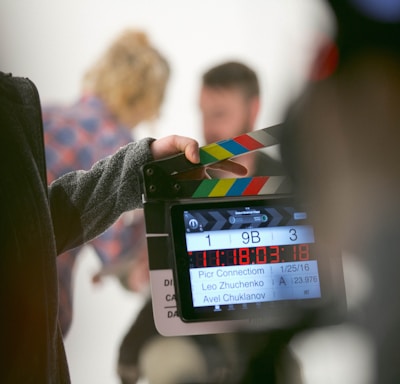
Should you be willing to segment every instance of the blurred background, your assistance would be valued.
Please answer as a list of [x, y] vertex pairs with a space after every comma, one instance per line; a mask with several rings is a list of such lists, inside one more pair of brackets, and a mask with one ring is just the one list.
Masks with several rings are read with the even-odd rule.
[[320, 0], [307, 0], [299, 2], [295, 0], [253, 0], [249, 3], [243, 0], [228, 0], [193, 2], [181, 0], [147, 0], [73, 0], [67, 1], [35, 0], [27, 2], [20, 0], [2, 0], [0, 7], [0, 43], [2, 51], [0, 62], [2, 70], [29, 77], [37, 84], [43, 103], [54, 102], [69, 102], [79, 95], [81, 75], [112, 40], [126, 27], [135, 27], [146, 31], [151, 41], [169, 60], [172, 72], [161, 117], [152, 133], [156, 136], [173, 133], [188, 134], [201, 139], [197, 97], [201, 73], [209, 67], [222, 61], [233, 59], [242, 60], [258, 71], [262, 85], [263, 108], [258, 121], [258, 129], [280, 121], [287, 102], [300, 88], [307, 72], [314, 40], [323, 32], [329, 31], [329, 17]]
[[[282, 121], [288, 103], [300, 92], [307, 79], [316, 43], [322, 34], [332, 34], [333, 26], [329, 11], [320, 0], [203, 0], [199, 2], [180, 0], [67, 0], [0, 0], [0, 70], [31, 78], [37, 86], [43, 103], [69, 103], [79, 96], [81, 78], [84, 72], [116, 35], [126, 28], [136, 28], [146, 31], [152, 43], [169, 59], [172, 72], [159, 120], [152, 123], [144, 123], [134, 130], [136, 139], [148, 135], [157, 137], [173, 134], [189, 135], [201, 141], [201, 126], [198, 102], [201, 74], [211, 66], [227, 60], [238, 60], [248, 64], [256, 70], [260, 78], [262, 105], [256, 128], [262, 128]], [[80, 254], [77, 265], [74, 287], [75, 295], [73, 325], [65, 341], [73, 383], [115, 384], [119, 382], [115, 370], [118, 344], [142, 302], [141, 296], [125, 291], [115, 279], [106, 277], [100, 285], [92, 285], [91, 278], [101, 265], [90, 248], [86, 247]], [[326, 375], [330, 364], [316, 363], [324, 355], [337, 359], [338, 350], [343, 351], [342, 342], [356, 336], [353, 331], [341, 336], [343, 340], [324, 334], [318, 334], [318, 348], [306, 341], [299, 340], [293, 347], [302, 357], [307, 384], [319, 382], [318, 370], [323, 370], [325, 380], [331, 376], [333, 382], [345, 382], [338, 377]]]

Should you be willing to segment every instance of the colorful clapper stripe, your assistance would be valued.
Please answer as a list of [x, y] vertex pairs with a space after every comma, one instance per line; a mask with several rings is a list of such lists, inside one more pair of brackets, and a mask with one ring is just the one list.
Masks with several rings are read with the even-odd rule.
[[272, 129], [263, 129], [238, 136], [232, 139], [225, 140], [207, 145], [200, 148], [200, 164], [208, 164], [227, 159], [240, 155], [247, 152], [270, 146], [271, 145], [278, 144], [278, 140], [275, 136], [275, 131]]
[[241, 196], [245, 196], [267, 194], [271, 194], [276, 193], [278, 189], [282, 186], [286, 179], [286, 176], [261, 176], [257, 177], [252, 177], [235, 179], [231, 178], [225, 179], [210, 179], [202, 180], [194, 191], [192, 195], [193, 198], [206, 197]]

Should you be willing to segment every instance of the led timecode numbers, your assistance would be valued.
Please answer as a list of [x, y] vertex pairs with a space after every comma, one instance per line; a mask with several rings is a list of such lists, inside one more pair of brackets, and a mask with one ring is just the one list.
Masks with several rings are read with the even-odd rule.
[[273, 246], [264, 246], [248, 248], [240, 248], [216, 250], [193, 251], [188, 253], [192, 267], [216, 267], [221, 266], [244, 265], [256, 264], [279, 263], [298, 261], [305, 261], [310, 260], [310, 255], [309, 244], [295, 244], [297, 245]]

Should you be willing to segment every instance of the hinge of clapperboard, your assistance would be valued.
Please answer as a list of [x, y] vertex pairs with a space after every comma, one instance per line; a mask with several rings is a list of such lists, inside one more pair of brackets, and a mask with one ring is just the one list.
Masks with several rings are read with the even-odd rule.
[[188, 178], [184, 179], [185, 174], [190, 175], [190, 171], [203, 167], [204, 168], [218, 162], [236, 157], [246, 153], [279, 144], [281, 125], [276, 125], [258, 130], [232, 138], [200, 147], [200, 164], [190, 163], [183, 154], [151, 162], [144, 166], [143, 171], [145, 200], [170, 200], [190, 198], [191, 199], [213, 197], [224, 197], [247, 196], [279, 194], [286, 194], [291, 192], [290, 182], [285, 175], [277, 176], [259, 176], [235, 178], [211, 179], [196, 180]]

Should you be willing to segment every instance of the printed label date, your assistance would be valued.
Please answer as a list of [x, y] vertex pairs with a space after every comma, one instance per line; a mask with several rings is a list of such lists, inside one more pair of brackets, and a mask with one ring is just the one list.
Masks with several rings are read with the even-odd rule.
[[297, 264], [293, 264], [281, 265], [281, 272], [284, 273], [302, 272], [306, 272], [310, 271], [310, 265], [306, 263], [305, 264], [301, 263], [295, 263]]

